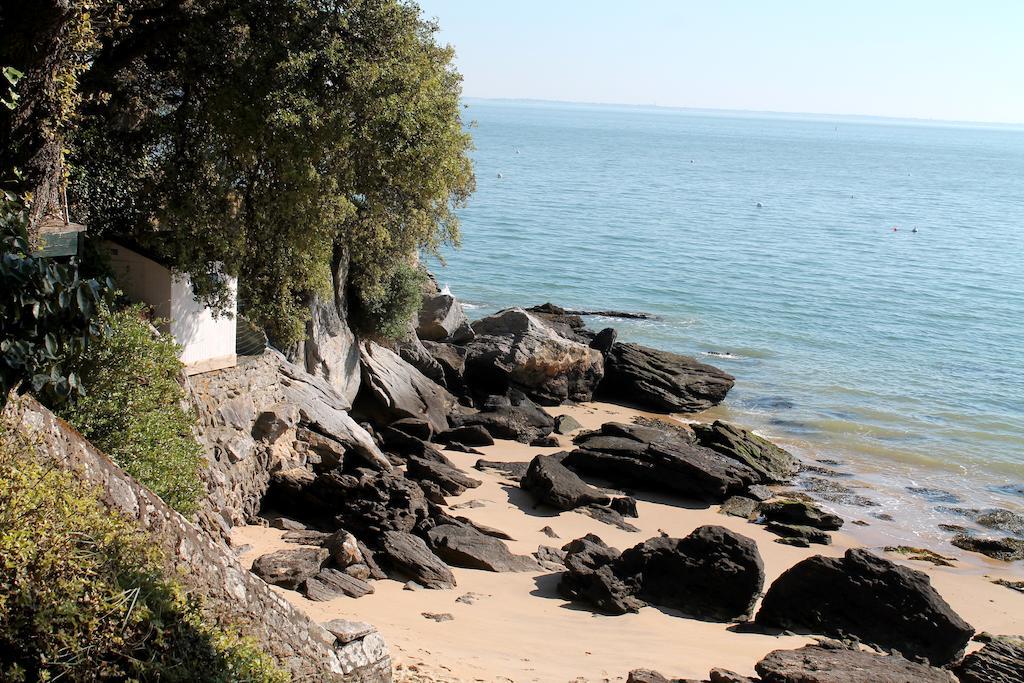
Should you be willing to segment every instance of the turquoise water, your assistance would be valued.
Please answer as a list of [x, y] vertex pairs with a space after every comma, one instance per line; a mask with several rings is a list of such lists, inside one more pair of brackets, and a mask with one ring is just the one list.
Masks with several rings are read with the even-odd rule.
[[553, 302], [567, 307], [636, 310], [657, 314], [659, 321], [589, 321], [592, 327], [613, 324], [623, 339], [690, 354], [723, 353], [734, 357], [703, 356], [739, 378], [722, 412], [798, 449], [805, 457], [834, 458], [849, 463], [894, 506], [909, 505], [903, 486], [925, 483], [956, 491], [969, 503], [1020, 506], [1024, 500], [999, 488], [1024, 483], [1024, 130], [805, 116], [719, 114], [640, 108], [470, 100], [464, 113], [472, 120], [478, 188], [462, 215], [463, 248], [449, 253], [438, 275], [478, 315], [507, 306]]

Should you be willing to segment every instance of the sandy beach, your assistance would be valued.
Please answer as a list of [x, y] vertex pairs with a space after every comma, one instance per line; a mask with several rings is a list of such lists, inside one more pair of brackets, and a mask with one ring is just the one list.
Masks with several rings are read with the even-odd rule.
[[[402, 581], [374, 581], [375, 593], [359, 599], [342, 598], [316, 603], [293, 591], [274, 588], [318, 622], [341, 617], [375, 624], [393, 650], [396, 681], [623, 681], [631, 668], [651, 668], [673, 677], [704, 677], [713, 666], [753, 675], [753, 665], [772, 649], [800, 647], [811, 638], [738, 632], [734, 625], [699, 621], [668, 610], [646, 607], [637, 614], [603, 616], [565, 600], [557, 593], [558, 572], [499, 573], [453, 568], [458, 586], [452, 590], [405, 590]], [[628, 520], [641, 531], [626, 532], [577, 512], [561, 512], [535, 505], [532, 498], [499, 472], [472, 469], [479, 455], [444, 451], [454, 463], [484, 484], [447, 500], [454, 513], [506, 532], [516, 540], [507, 542], [513, 553], [530, 554], [541, 545], [558, 546], [591, 532], [621, 550], [664, 532], [678, 538], [705, 524], [721, 525], [754, 539], [765, 563], [766, 586], [793, 564], [813, 554], [840, 555], [849, 547], [872, 546], [876, 536], [871, 527], [848, 524], [833, 536], [833, 545], [802, 549], [775, 543], [775, 536], [758, 525], [718, 513], [718, 505], [685, 507], [677, 499], [638, 493], [638, 519]], [[997, 578], [1024, 580], [1021, 563], [1009, 564], [945, 548], [932, 548], [955, 559], [953, 567], [937, 567], [925, 562], [907, 560], [876, 547], [877, 553], [929, 574], [936, 589], [977, 631], [1011, 635], [1024, 632], [1024, 594], [991, 582]], [[252, 525], [234, 528], [232, 539], [246, 565], [262, 554], [294, 545], [282, 541], [282, 530]], [[628, 422], [643, 412], [608, 404], [592, 403], [549, 409], [552, 414], [570, 413], [586, 430], [610, 421]], [[525, 462], [540, 453], [556, 452], [560, 448], [538, 448], [511, 441], [480, 449], [488, 460]], [[452, 620], [433, 621], [422, 614], [451, 614]], [[561, 445], [570, 446], [570, 436], [558, 436]], [[559, 538], [548, 537], [542, 528], [550, 527]]]

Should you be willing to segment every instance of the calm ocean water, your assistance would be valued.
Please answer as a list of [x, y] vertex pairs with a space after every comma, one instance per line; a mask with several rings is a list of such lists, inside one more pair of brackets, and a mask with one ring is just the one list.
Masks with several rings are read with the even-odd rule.
[[591, 327], [616, 326], [621, 338], [700, 357], [736, 375], [738, 384], [719, 413], [786, 443], [806, 457], [841, 459], [890, 511], [914, 510], [917, 529], [926, 536], [938, 518], [932, 504], [906, 493], [905, 486], [933, 486], [954, 492], [968, 504], [1024, 508], [1024, 451], [1024, 130], [787, 115], [715, 114], [660, 109], [469, 100], [465, 115], [473, 121], [478, 190], [462, 212], [463, 248], [449, 253], [437, 276], [479, 315], [508, 306], [552, 302], [568, 307], [646, 311], [660, 316], [659, 321], [590, 321]]

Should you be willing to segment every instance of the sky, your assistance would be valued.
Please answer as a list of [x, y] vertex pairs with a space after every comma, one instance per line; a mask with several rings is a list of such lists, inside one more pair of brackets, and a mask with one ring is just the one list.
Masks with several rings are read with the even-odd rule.
[[441, 41], [455, 46], [466, 97], [516, 98], [718, 109], [860, 115], [982, 122], [1024, 123], [1024, 0], [650, 0], [418, 0], [426, 16], [438, 19]]

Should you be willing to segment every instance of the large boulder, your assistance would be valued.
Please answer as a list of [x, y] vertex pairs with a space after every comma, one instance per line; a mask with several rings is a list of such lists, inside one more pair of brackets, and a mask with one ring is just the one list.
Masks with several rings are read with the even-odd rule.
[[561, 510], [569, 510], [593, 504], [609, 505], [611, 497], [602, 493], [582, 480], [573, 472], [561, 464], [560, 457], [539, 455], [532, 460], [526, 473], [520, 482], [520, 487], [530, 492], [538, 502], [545, 503]]
[[325, 296], [314, 294], [309, 299], [310, 317], [306, 324], [305, 338], [287, 351], [288, 360], [302, 367], [310, 374], [324, 379], [345, 399], [347, 408], [354, 401], [360, 385], [359, 352], [355, 337], [348, 324], [346, 283], [349, 263], [347, 253], [339, 249], [335, 256], [332, 272], [333, 280], [333, 291]]
[[839, 516], [824, 510], [815, 504], [808, 501], [784, 499], [764, 503], [760, 506], [759, 511], [767, 521], [785, 525], [803, 526], [828, 531], [838, 530], [843, 526], [844, 520]]
[[397, 343], [395, 348], [400, 358], [418, 370], [427, 378], [443, 387], [447, 388], [447, 380], [444, 369], [441, 365], [426, 348], [420, 339], [411, 333], [408, 338]]
[[961, 683], [1024, 683], [1024, 639], [1018, 638], [995, 636], [981, 649], [968, 655], [953, 669]]
[[530, 571], [538, 569], [538, 563], [529, 557], [514, 555], [503, 542], [468, 525], [442, 524], [431, 529], [427, 534], [430, 548], [443, 560], [450, 565], [496, 572]]
[[606, 545], [600, 538], [591, 534], [566, 544], [563, 548], [566, 552], [564, 563], [566, 570], [561, 576], [558, 589], [562, 596], [569, 600], [589, 603], [603, 613], [617, 615], [637, 611], [645, 604], [634, 596], [635, 587], [628, 585], [614, 573], [614, 565], [620, 555], [619, 551]]
[[567, 400], [588, 401], [604, 373], [604, 361], [601, 353], [582, 343], [565, 338], [536, 317], [520, 308], [511, 308], [475, 322], [472, 327], [477, 336], [467, 344], [465, 379], [472, 389], [481, 394], [503, 394], [511, 387], [520, 389], [542, 405], [557, 405]]
[[389, 531], [383, 534], [381, 541], [381, 551], [376, 555], [378, 559], [386, 563], [391, 569], [424, 587], [434, 589], [453, 588], [456, 584], [455, 578], [448, 566], [435, 555], [421, 538], [405, 532]]
[[440, 453], [441, 460], [422, 458], [414, 456], [409, 458], [406, 471], [408, 477], [418, 481], [425, 481], [434, 482], [446, 495], [460, 495], [468, 489], [480, 486], [482, 482], [466, 475]]
[[468, 426], [479, 426], [485, 429], [493, 438], [515, 440], [523, 443], [529, 443], [537, 438], [551, 434], [554, 428], [554, 418], [547, 413], [522, 393], [517, 391], [511, 391], [508, 397], [494, 396], [485, 401], [480, 411], [473, 413], [455, 413], [449, 416], [449, 422], [453, 428]]
[[760, 477], [750, 468], [713, 450], [695, 444], [682, 431], [606, 422], [599, 432], [583, 434], [575, 439], [578, 447], [562, 461], [565, 466], [579, 472], [613, 482], [616, 486], [633, 486], [650, 490], [666, 491], [690, 498], [720, 501], [760, 481]]
[[754, 666], [763, 683], [954, 683], [954, 678], [945, 670], [910, 661], [898, 655], [883, 656], [873, 653], [849, 649], [828, 648], [816, 645], [810, 645], [794, 650], [775, 650]]
[[360, 358], [363, 380], [360, 398], [366, 397], [365, 405], [360, 407], [369, 414], [382, 418], [386, 422], [409, 417], [425, 419], [436, 432], [448, 428], [447, 415], [456, 402], [454, 397], [442, 387], [428, 378], [392, 351], [371, 341], [360, 342]]
[[688, 357], [635, 344], [614, 343], [605, 357], [605, 376], [599, 387], [599, 395], [655, 410], [671, 412], [697, 412], [711, 407], [721, 402], [733, 385], [735, 379], [726, 372]]
[[761, 594], [765, 578], [763, 562], [754, 541], [720, 526], [707, 525], [698, 528], [684, 538], [655, 537], [625, 551], [615, 566], [616, 574], [638, 587], [637, 596], [650, 604], [678, 609], [697, 618], [719, 621], [743, 620], [749, 618], [755, 602]]
[[474, 333], [460, 303], [452, 295], [443, 293], [432, 295], [424, 295], [418, 317], [416, 333], [420, 339], [436, 342], [443, 342], [464, 343], [473, 338]]
[[787, 570], [770, 587], [762, 602], [755, 621], [764, 626], [816, 632], [839, 637], [853, 636], [887, 650], [896, 650], [909, 658], [923, 658], [935, 665], [943, 665], [957, 658], [974, 632], [973, 628], [957, 615], [934, 589], [926, 573], [895, 564], [864, 549], [851, 549], [841, 558], [815, 556], [802, 561]]
[[301, 547], [282, 550], [262, 555], [253, 562], [252, 572], [270, 584], [293, 590], [297, 589], [309, 578], [318, 574], [329, 558], [329, 550], [319, 547]]
[[694, 424], [692, 427], [698, 442], [748, 466], [760, 475], [764, 483], [787, 483], [800, 469], [799, 463], [793, 455], [763, 438], [743, 428], [721, 421], [716, 421], [711, 424]]
[[391, 530], [409, 532], [421, 526], [430, 516], [430, 510], [422, 489], [416, 482], [394, 473], [374, 472], [359, 469], [354, 475], [334, 471], [320, 475], [314, 484], [310, 495], [293, 503], [308, 508], [311, 501], [322, 508], [326, 515], [333, 515], [332, 524], [350, 531], [363, 539], [378, 538], [382, 532]]
[[464, 379], [467, 350], [463, 347], [455, 344], [425, 341], [420, 340], [420, 345], [431, 357], [441, 370], [444, 381], [444, 386], [452, 393], [457, 396], [467, 404], [469, 404], [469, 392]]

